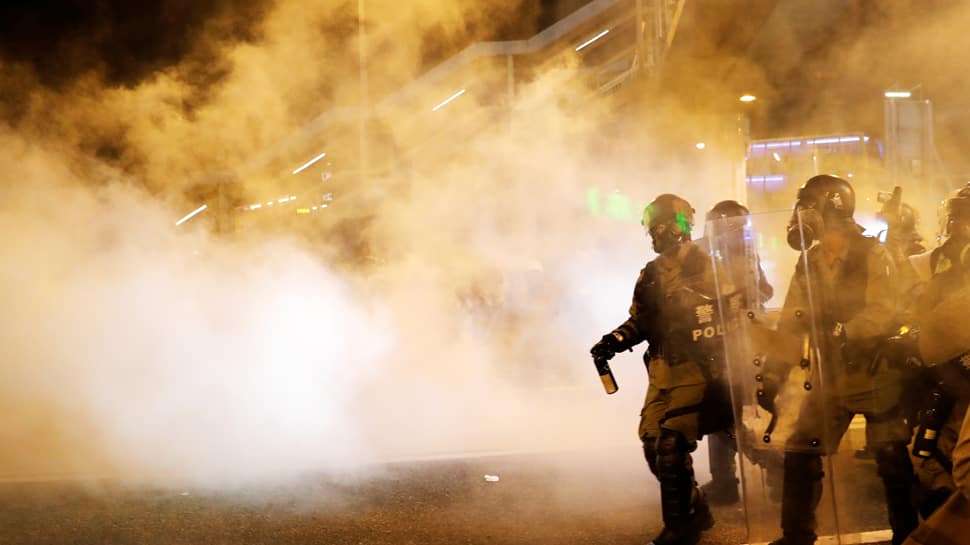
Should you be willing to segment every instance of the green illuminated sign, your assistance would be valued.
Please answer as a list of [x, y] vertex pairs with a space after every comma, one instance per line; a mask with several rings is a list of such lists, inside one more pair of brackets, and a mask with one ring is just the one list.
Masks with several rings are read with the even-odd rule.
[[599, 188], [595, 187], [591, 187], [587, 189], [587, 207], [590, 214], [594, 216], [598, 216], [602, 215], [617, 221], [630, 222], [640, 222], [640, 212], [644, 207], [634, 205], [632, 199], [624, 195], [618, 191], [614, 191], [603, 195]]

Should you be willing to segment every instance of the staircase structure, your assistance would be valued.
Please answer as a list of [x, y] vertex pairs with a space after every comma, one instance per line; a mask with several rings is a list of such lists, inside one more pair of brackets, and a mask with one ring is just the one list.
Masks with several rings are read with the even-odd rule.
[[[514, 117], [518, 89], [558, 67], [570, 65], [569, 80], [560, 81], [563, 86], [586, 89], [593, 96], [614, 93], [632, 80], [655, 76], [674, 40], [685, 0], [594, 0], [528, 40], [474, 43], [395, 92], [365, 107], [337, 108], [320, 114], [291, 136], [257, 155], [237, 172], [244, 179], [258, 173], [262, 177], [298, 176], [308, 181], [330, 176], [355, 179], [359, 182], [369, 177], [380, 177], [423, 162], [431, 149], [435, 157], [485, 130], [510, 123]], [[328, 161], [311, 162], [325, 153]]]

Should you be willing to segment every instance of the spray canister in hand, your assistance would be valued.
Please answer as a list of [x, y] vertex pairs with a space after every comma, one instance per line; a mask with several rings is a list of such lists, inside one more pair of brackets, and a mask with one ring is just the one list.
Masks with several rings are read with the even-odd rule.
[[919, 413], [919, 425], [912, 448], [913, 455], [920, 458], [931, 458], [936, 451], [940, 432], [944, 425], [951, 408], [948, 398], [940, 388], [936, 388], [931, 392], [928, 406]]
[[594, 358], [594, 363], [603, 385], [607, 394], [612, 394], [618, 391], [618, 387], [610, 367], [607, 359], [603, 358]]

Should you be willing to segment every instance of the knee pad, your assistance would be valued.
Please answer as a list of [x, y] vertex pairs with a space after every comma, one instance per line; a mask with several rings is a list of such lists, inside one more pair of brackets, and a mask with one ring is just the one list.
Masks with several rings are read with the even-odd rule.
[[892, 479], [905, 482], [909, 482], [916, 478], [905, 444], [899, 442], [885, 444], [880, 446], [875, 449], [875, 457], [877, 468], [877, 473], [884, 479]]
[[657, 462], [658, 455], [657, 450], [657, 437], [645, 436], [640, 439], [642, 440], [644, 456], [648, 464], [651, 473], [659, 477]]
[[675, 474], [689, 469], [688, 456], [688, 442], [684, 436], [678, 432], [664, 429], [661, 433], [660, 437], [657, 441], [657, 457], [658, 471], [662, 474]]

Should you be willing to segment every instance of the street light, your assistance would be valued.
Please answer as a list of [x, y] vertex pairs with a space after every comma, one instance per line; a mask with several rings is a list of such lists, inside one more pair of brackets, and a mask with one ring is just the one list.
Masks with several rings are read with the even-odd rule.
[[610, 32], [610, 29], [606, 29], [590, 39], [575, 48], [576, 53], [577, 52], [585, 48], [593, 43], [603, 37]]
[[187, 221], [193, 217], [206, 210], [208, 205], [204, 204], [199, 207], [182, 218], [175, 223], [176, 226], [179, 226]]
[[738, 98], [741, 102], [748, 103], [755, 101], [757, 98], [756, 96], [749, 94], [745, 94]]
[[461, 89], [434, 107], [432, 108], [432, 112], [435, 112], [453, 101], [465, 93], [467, 89]]
[[325, 152], [316, 156], [301, 166], [293, 170], [292, 173], [294, 175], [298, 174], [323, 158], [327, 155]]
[[911, 98], [912, 94], [910, 91], [887, 91], [883, 94], [885, 98]]

